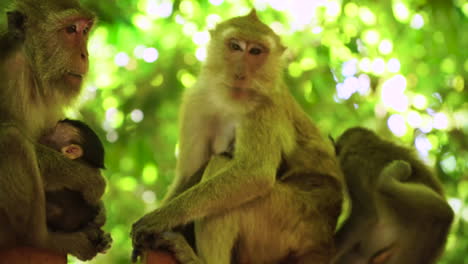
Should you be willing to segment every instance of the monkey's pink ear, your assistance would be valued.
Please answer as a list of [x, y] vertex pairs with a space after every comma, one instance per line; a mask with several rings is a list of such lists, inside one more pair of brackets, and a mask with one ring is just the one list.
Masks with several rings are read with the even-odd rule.
[[62, 147], [61, 151], [63, 155], [64, 155], [68, 158], [74, 160], [72, 159], [76, 159], [82, 157], [83, 153], [83, 150], [81, 146], [76, 144], [71, 144], [64, 147]]
[[247, 16], [248, 17], [255, 20], [259, 20], [258, 15], [257, 17], [257, 13], [255, 8], [253, 8]]

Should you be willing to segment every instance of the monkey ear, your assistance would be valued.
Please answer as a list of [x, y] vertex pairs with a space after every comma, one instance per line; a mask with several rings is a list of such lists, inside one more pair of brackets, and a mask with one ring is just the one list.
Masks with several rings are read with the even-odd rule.
[[61, 149], [62, 154], [63, 154], [68, 158], [74, 160], [72, 159], [76, 159], [82, 157], [83, 153], [83, 150], [81, 146], [76, 144], [71, 144], [66, 146]]
[[259, 20], [258, 16], [257, 15], [256, 9], [254, 7], [247, 16], [247, 17], [255, 20]]
[[20, 37], [24, 37], [25, 25], [25, 21], [26, 17], [21, 12], [17, 11], [8, 11], [7, 14], [8, 27], [8, 31], [13, 33], [15, 36]]

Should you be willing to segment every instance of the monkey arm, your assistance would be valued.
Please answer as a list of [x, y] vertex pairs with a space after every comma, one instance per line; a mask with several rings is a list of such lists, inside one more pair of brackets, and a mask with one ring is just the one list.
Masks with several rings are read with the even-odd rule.
[[226, 164], [223, 168], [212, 175], [204, 175], [202, 181], [168, 202], [162, 207], [148, 214], [134, 224], [132, 234], [135, 240], [139, 241], [141, 235], [158, 233], [203, 217], [220, 213], [243, 204], [267, 193], [274, 185], [276, 178], [276, 171], [281, 159], [282, 146], [279, 144], [277, 123], [270, 120], [277, 120], [277, 118], [259, 117], [257, 118], [250, 118], [242, 123], [236, 131], [236, 148], [233, 160], [226, 162], [225, 158], [217, 156], [210, 160], [207, 171], [211, 171], [210, 166], [220, 166], [216, 163]]
[[177, 161], [175, 178], [163, 200], [162, 205], [190, 187], [199, 182], [203, 170], [199, 170], [206, 165], [210, 156], [209, 142], [211, 130], [207, 121], [208, 117], [197, 111], [193, 111], [193, 109], [203, 109], [204, 107], [197, 105], [201, 100], [188, 99], [198, 94], [190, 94], [184, 96], [184, 102], [180, 111], [179, 150], [179, 155]]
[[105, 190], [106, 183], [99, 170], [69, 159], [58, 152], [53, 150], [46, 146], [39, 144], [35, 144], [35, 148], [36, 152], [38, 165], [46, 186], [46, 189], [51, 190], [56, 190], [66, 188], [81, 192], [85, 200], [92, 205], [98, 204]]
[[37, 165], [34, 150], [34, 146], [29, 139], [24, 136], [19, 128], [13, 125], [4, 126], [3, 123], [0, 132], [0, 149], [5, 151], [0, 159], [0, 211], [4, 212], [11, 230], [4, 230], [0, 231], [0, 244], [3, 240], [5, 231], [13, 236], [13, 241], [18, 237], [22, 237], [32, 245], [41, 244], [47, 235], [45, 212], [45, 198], [43, 190], [43, 185]]
[[451, 208], [442, 196], [432, 189], [424, 184], [404, 181], [411, 176], [411, 166], [408, 162], [401, 160], [396, 160], [385, 167], [382, 171], [380, 177], [380, 190], [384, 196], [388, 199], [391, 204], [399, 204], [399, 210], [403, 210], [402, 214], [415, 215], [424, 219], [431, 217], [446, 222], [451, 223], [453, 216], [453, 212]]

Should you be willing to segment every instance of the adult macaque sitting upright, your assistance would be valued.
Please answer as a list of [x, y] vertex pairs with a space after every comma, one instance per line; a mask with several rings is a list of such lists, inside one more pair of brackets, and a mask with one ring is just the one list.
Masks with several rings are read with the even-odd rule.
[[336, 148], [341, 166], [345, 176], [352, 203], [352, 210], [350, 216], [336, 235], [337, 249], [337, 254], [332, 264], [433, 264], [442, 253], [446, 239], [453, 217], [453, 212], [444, 197], [441, 183], [431, 171], [408, 149], [379, 138], [375, 133], [367, 129], [358, 127], [349, 129], [338, 138]]
[[[342, 201], [342, 186], [343, 180], [331, 143], [322, 138], [320, 132], [290, 93], [283, 80], [284, 65], [282, 55], [285, 49], [277, 35], [257, 17], [256, 11], [252, 11], [249, 15], [230, 19], [219, 24], [212, 32], [206, 60], [196, 84], [185, 94], [180, 117], [180, 148], [175, 182], [161, 207], [143, 217], [133, 225], [132, 234], [136, 259], [145, 249], [170, 248], [181, 263], [212, 263], [216, 264], [241, 263], [328, 263], [333, 253], [333, 236]], [[164, 232], [195, 221], [195, 237], [198, 256], [188, 247], [183, 237], [175, 233]], [[208, 163], [201, 180], [193, 176]], [[232, 150], [232, 159], [221, 154]]]
[[105, 186], [105, 182], [98, 169], [70, 160], [58, 152], [38, 143], [38, 139], [45, 129], [53, 127], [63, 115], [63, 108], [69, 105], [79, 95], [83, 78], [88, 70], [88, 55], [87, 46], [88, 34], [93, 24], [94, 18], [93, 14], [82, 8], [76, 0], [17, 0], [7, 13], [8, 23], [0, 35], [0, 151], [0, 219], [0, 249], [21, 246], [26, 246], [50, 250], [59, 254], [72, 254], [83, 260], [89, 260], [107, 247], [109, 237], [98, 227], [90, 226], [73, 233], [52, 232], [47, 228], [44, 192], [46, 185], [48, 190], [58, 190], [66, 188], [80, 192], [86, 202], [92, 205], [99, 205]]

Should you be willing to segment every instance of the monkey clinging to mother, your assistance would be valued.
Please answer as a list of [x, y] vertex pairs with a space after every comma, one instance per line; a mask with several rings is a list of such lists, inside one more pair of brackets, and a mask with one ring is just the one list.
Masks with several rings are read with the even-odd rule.
[[2, 153], [0, 161], [0, 249], [25, 246], [49, 250], [58, 254], [71, 254], [83, 260], [88, 260], [109, 247], [110, 236], [101, 230], [102, 222], [96, 219], [94, 223], [75, 232], [55, 232], [48, 229], [46, 221], [46, 209], [45, 190], [56, 191], [67, 188], [81, 193], [85, 201], [90, 205], [99, 207], [105, 187], [105, 182], [98, 168], [93, 168], [67, 158], [56, 151], [38, 143], [39, 137], [49, 129], [54, 128], [58, 120], [63, 118], [63, 110], [73, 102], [81, 91], [83, 78], [88, 71], [88, 52], [87, 48], [88, 36], [95, 20], [94, 15], [80, 6], [79, 2], [74, 0], [48, 0], [44, 1], [18, 0], [7, 10], [7, 24], [0, 36], [0, 146]]

